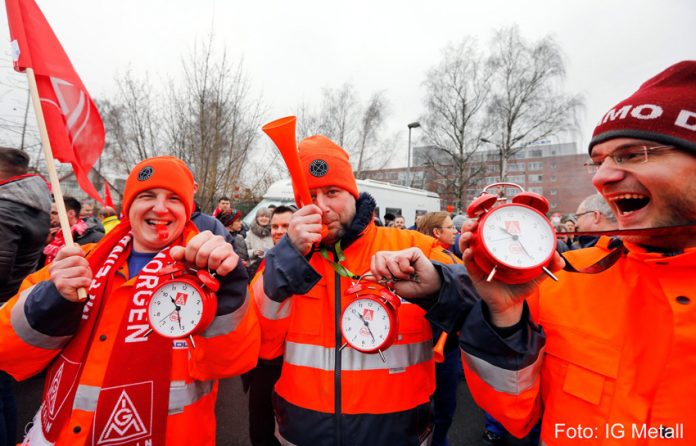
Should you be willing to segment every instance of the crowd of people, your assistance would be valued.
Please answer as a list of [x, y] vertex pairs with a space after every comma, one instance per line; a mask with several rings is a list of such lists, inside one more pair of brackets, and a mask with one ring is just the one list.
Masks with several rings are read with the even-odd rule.
[[[576, 212], [553, 221], [558, 238], [546, 272], [557, 280], [541, 275], [518, 282], [497, 278], [476, 261], [481, 254], [473, 240], [478, 219], [442, 212], [420, 214], [410, 229], [402, 215], [375, 215], [375, 199], [358, 189], [347, 152], [321, 134], [301, 140], [297, 153], [314, 202], [300, 207], [282, 205], [257, 209], [248, 227], [229, 198], [222, 196], [210, 216], [194, 201], [198, 185], [188, 165], [169, 155], [144, 160], [132, 168], [125, 184], [120, 212], [71, 197], [63, 198], [74, 246], [66, 243], [49, 189], [41, 176], [28, 172], [29, 158], [22, 150], [0, 148], [0, 391], [0, 446], [16, 443], [18, 429], [12, 383], [45, 372], [45, 388], [33, 422], [23, 441], [32, 445], [214, 445], [218, 379], [240, 375], [249, 400], [249, 437], [252, 445], [450, 445], [447, 436], [457, 406], [457, 388], [464, 379], [475, 401], [487, 414], [481, 440], [483, 445], [533, 444], [556, 445], [577, 444], [683, 445], [696, 444], [695, 379], [696, 317], [693, 276], [696, 271], [696, 192], [691, 179], [696, 169], [696, 62], [685, 61], [667, 68], [609, 111], [596, 127], [588, 149], [591, 180], [598, 192], [577, 203]], [[391, 341], [378, 351], [356, 347], [354, 339], [377, 342], [385, 336]], [[373, 293], [348, 314], [358, 288]], [[359, 333], [348, 343], [351, 317], [358, 318]], [[393, 291], [399, 297], [396, 305], [388, 297]]]

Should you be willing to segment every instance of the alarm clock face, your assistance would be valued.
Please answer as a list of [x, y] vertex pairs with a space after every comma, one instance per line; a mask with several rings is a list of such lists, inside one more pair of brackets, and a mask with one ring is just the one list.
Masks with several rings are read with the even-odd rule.
[[346, 308], [343, 313], [341, 321], [341, 330], [348, 344], [357, 350], [365, 352], [375, 352], [380, 349], [390, 338], [391, 329], [395, 329], [392, 324], [392, 320], [385, 305], [372, 299], [360, 297], [350, 303]]
[[556, 248], [556, 240], [551, 224], [543, 215], [531, 208], [524, 206], [511, 204], [497, 207], [488, 212], [480, 223], [480, 229], [481, 241], [495, 261], [507, 266], [515, 268], [528, 268], [537, 267], [546, 263], [553, 254]]
[[152, 295], [148, 308], [148, 314], [151, 327], [162, 336], [173, 338], [183, 338], [192, 333], [201, 321], [203, 314], [203, 299], [200, 289], [189, 282], [173, 280], [159, 287]]

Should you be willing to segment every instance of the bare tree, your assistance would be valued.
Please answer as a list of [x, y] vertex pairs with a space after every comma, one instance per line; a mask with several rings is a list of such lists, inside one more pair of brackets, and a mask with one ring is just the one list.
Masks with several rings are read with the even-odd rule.
[[489, 73], [474, 40], [466, 37], [461, 43], [445, 47], [440, 63], [429, 71], [424, 84], [426, 91], [425, 101], [426, 113], [421, 118], [422, 125], [429, 148], [424, 154], [425, 164], [434, 175], [434, 182], [440, 184], [442, 192], [455, 198], [455, 207], [461, 208], [466, 195], [466, 190], [473, 185], [481, 172], [480, 165], [471, 163], [480, 145], [480, 138], [486, 133], [484, 107], [490, 93]]
[[302, 102], [298, 107], [296, 126], [297, 124], [296, 132], [297, 138], [300, 140], [313, 135], [322, 133], [324, 126], [322, 126], [321, 121], [320, 113], [312, 108], [310, 103]]
[[327, 88], [323, 88], [323, 97], [320, 115], [320, 127], [321, 133], [327, 136], [339, 145], [349, 151], [354, 146], [355, 142], [354, 131], [358, 125], [359, 105], [359, 100], [355, 88], [352, 84], [347, 82], [342, 87], [335, 89]]
[[363, 111], [358, 130], [358, 144], [356, 148], [357, 161], [356, 172], [356, 178], [362, 178], [362, 172], [374, 162], [381, 158], [384, 159], [384, 150], [375, 150], [375, 146], [379, 144], [380, 131], [387, 113], [386, 106], [386, 102], [383, 92], [377, 92], [372, 95]]
[[26, 76], [15, 72], [12, 68], [12, 63], [7, 54], [0, 54], [0, 105], [0, 146], [15, 147], [28, 153], [32, 160], [31, 169], [38, 169], [41, 158], [41, 146], [39, 134], [36, 126], [36, 122], [31, 105]]
[[103, 157], [106, 165], [112, 170], [120, 174], [127, 174], [130, 168], [145, 158], [164, 154], [163, 145], [162, 118], [156, 105], [157, 101], [156, 90], [146, 76], [142, 79], [138, 79], [129, 71], [116, 80], [118, 91], [115, 99], [98, 101], [98, 107], [104, 123], [107, 137], [105, 150]]
[[180, 81], [170, 80], [159, 87], [145, 78], [139, 81], [130, 72], [118, 79], [118, 95], [112, 99], [99, 102], [107, 133], [107, 145], [104, 158], [108, 167], [119, 172], [127, 169], [146, 157], [169, 154], [182, 158], [192, 170], [199, 185], [197, 200], [203, 209], [212, 209], [216, 196], [226, 195], [241, 186], [240, 179], [260, 126], [262, 104], [259, 98], [251, 98], [251, 89], [243, 70], [243, 64], [230, 61], [226, 50], [216, 51], [212, 33], [206, 42], [195, 44], [189, 55], [182, 59], [182, 75]]
[[581, 95], [570, 95], [561, 91], [561, 84], [565, 77], [565, 64], [559, 47], [551, 37], [547, 36], [536, 42], [527, 42], [521, 36], [518, 27], [503, 28], [496, 32], [493, 40], [492, 51], [488, 64], [492, 72], [493, 94], [488, 109], [488, 115], [492, 133], [486, 138], [498, 147], [500, 163], [500, 178], [503, 182], [507, 175], [508, 160], [528, 144], [575, 128], [577, 111], [584, 105]]
[[196, 45], [187, 60], [183, 61], [184, 81], [180, 88], [170, 87], [165, 128], [166, 140], [176, 155], [185, 161], [192, 168], [199, 186], [197, 198], [204, 210], [212, 208], [217, 195], [226, 194], [237, 186], [259, 128], [262, 114], [260, 98], [251, 98], [251, 89], [244, 73], [242, 63], [233, 64], [224, 50], [218, 55], [214, 47], [212, 34], [207, 43]]
[[287, 175], [287, 170], [278, 150], [273, 145], [273, 148], [269, 147], [252, 157], [248, 160], [241, 177], [241, 181], [249, 186], [248, 188], [252, 196], [257, 197], [261, 197], [272, 183]]
[[322, 101], [318, 111], [313, 110], [311, 106], [306, 103], [299, 105], [297, 134], [300, 139], [319, 133], [325, 135], [348, 152], [357, 171], [356, 176], [360, 179], [362, 172], [370, 168], [380, 168], [387, 164], [395, 146], [391, 145], [385, 146], [382, 135], [382, 127], [388, 112], [388, 106], [383, 92], [375, 92], [364, 106], [356, 92], [355, 87], [349, 83], [345, 83], [339, 88], [323, 87], [322, 92]]

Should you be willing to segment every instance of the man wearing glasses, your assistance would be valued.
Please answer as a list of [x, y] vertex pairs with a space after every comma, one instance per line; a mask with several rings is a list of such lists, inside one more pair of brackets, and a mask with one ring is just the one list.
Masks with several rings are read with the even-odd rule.
[[[591, 232], [612, 230], [618, 228], [616, 218], [608, 204], [601, 194], [597, 193], [585, 198], [579, 205], [577, 209], [577, 213], [573, 216], [576, 223], [576, 232]], [[591, 235], [582, 235], [575, 238], [573, 245], [573, 249], [592, 247], [598, 242], [599, 237]]]
[[[474, 265], [468, 244], [473, 225], [462, 227], [462, 249], [468, 273], [454, 266], [441, 267], [439, 274], [421, 253], [414, 249], [393, 253], [378, 253], [373, 261], [372, 274], [402, 276], [417, 273], [421, 284], [397, 283], [396, 290], [402, 297], [431, 296], [440, 288], [430, 311], [458, 300], [466, 315], [460, 337], [467, 382], [477, 403], [501, 422], [513, 434], [522, 437], [541, 419], [541, 445], [696, 445], [696, 295], [696, 81], [696, 61], [684, 61], [673, 66], [644, 83], [639, 90], [608, 112], [595, 129], [589, 148], [593, 184], [614, 213], [620, 230], [635, 230], [616, 239], [601, 237], [594, 247], [564, 253], [573, 267], [584, 268], [610, 256], [617, 256], [612, 266], [594, 275], [557, 271], [557, 282], [540, 277], [526, 284], [508, 285], [496, 280], [486, 282], [486, 273]], [[469, 279], [482, 300], [468, 304], [462, 296]], [[564, 264], [557, 253], [550, 268], [558, 271]]]

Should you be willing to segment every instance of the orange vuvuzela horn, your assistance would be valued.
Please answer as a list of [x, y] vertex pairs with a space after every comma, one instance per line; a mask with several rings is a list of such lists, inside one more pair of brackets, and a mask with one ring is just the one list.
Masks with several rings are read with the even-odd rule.
[[[271, 139], [275, 143], [283, 158], [290, 174], [295, 196], [295, 200], [298, 207], [310, 204], [313, 202], [305, 175], [302, 171], [296, 141], [296, 116], [289, 116], [272, 121], [261, 128]], [[322, 225], [322, 238], [328, 233], [328, 229], [326, 225]]]
[[310, 192], [306, 179], [301, 169], [299, 157], [296, 142], [296, 134], [295, 130], [296, 120], [296, 116], [288, 116], [271, 122], [263, 126], [262, 129], [274, 142], [281, 154], [289, 171], [294, 188], [296, 204], [300, 207], [312, 203]]

